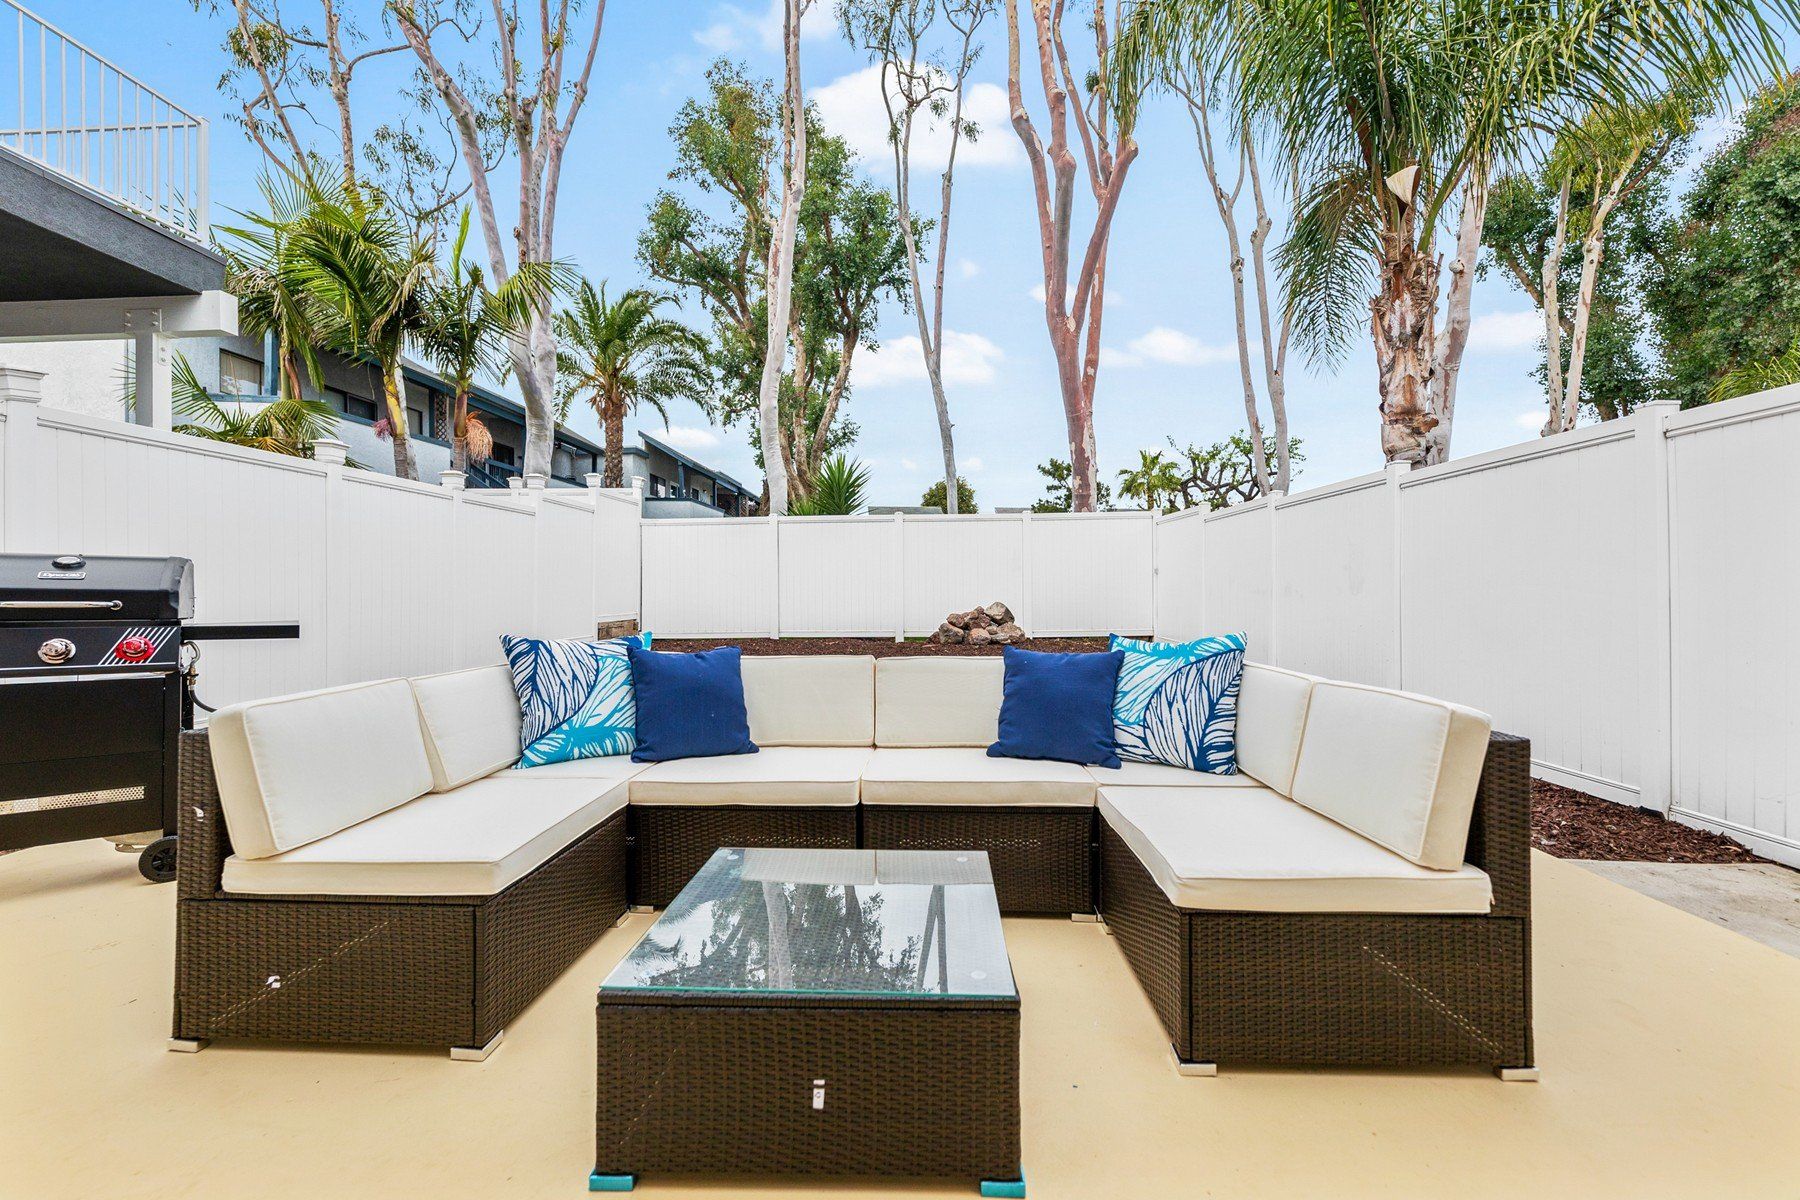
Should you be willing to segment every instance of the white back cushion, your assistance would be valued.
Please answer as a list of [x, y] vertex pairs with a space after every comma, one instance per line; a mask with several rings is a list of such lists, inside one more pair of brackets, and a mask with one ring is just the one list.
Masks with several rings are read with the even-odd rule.
[[1236, 736], [1238, 769], [1282, 795], [1290, 794], [1313, 686], [1321, 680], [1309, 675], [1254, 663], [1245, 663], [1238, 699]]
[[1314, 685], [1291, 796], [1295, 800], [1422, 866], [1451, 870], [1461, 867], [1475, 796], [1492, 721], [1485, 713], [1426, 697], [1351, 684], [1322, 681]]
[[245, 703], [218, 711], [207, 726], [223, 811], [235, 852], [245, 858], [261, 858], [304, 845], [412, 800], [432, 789], [433, 779], [411, 685], [401, 678]]
[[876, 666], [876, 745], [886, 747], [986, 747], [998, 739], [998, 715], [1003, 694], [1004, 664], [1000, 656], [983, 657], [902, 657], [878, 659]]
[[742, 660], [742, 675], [751, 740], [759, 746], [871, 746], [874, 738], [874, 658], [865, 656], [745, 656]]
[[499, 664], [410, 679], [419, 714], [435, 792], [447, 791], [511, 765], [520, 759], [521, 712], [509, 665]]

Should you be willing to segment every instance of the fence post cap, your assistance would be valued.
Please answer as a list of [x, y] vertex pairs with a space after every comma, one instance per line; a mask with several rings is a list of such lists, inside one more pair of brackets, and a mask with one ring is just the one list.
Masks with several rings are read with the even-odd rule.
[[521, 491], [524, 487], [524, 481], [516, 476], [508, 478], [506, 482], [508, 490], [517, 491]]
[[326, 465], [346, 465], [348, 456], [348, 444], [335, 438], [318, 438], [313, 441], [313, 455], [316, 462]]
[[524, 475], [524, 486], [529, 489], [536, 490], [544, 489], [547, 484], [547, 476], [537, 472], [529, 472]]
[[454, 469], [447, 469], [439, 472], [439, 482], [442, 487], [453, 490], [465, 490], [467, 483], [467, 476], [465, 472]]
[[46, 373], [0, 363], [0, 401], [9, 401], [21, 403], [40, 403], [42, 399], [42, 382]]
[[590, 472], [584, 475], [585, 486], [591, 489], [600, 489], [603, 485], [603, 476], [597, 472]]

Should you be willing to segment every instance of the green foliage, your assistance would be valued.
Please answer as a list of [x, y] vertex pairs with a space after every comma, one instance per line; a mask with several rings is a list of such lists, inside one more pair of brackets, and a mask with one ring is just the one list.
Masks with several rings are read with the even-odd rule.
[[1140, 451], [1140, 462], [1134, 469], [1118, 471], [1118, 492], [1120, 496], [1139, 501], [1145, 509], [1155, 511], [1173, 511], [1181, 480], [1177, 467], [1160, 452], [1161, 451]]
[[[976, 500], [976, 493], [965, 478], [959, 475], [957, 479], [958, 514], [963, 515], [973, 514], [979, 511]], [[925, 490], [920, 499], [921, 506], [934, 507], [947, 511], [946, 500], [946, 487], [943, 480], [939, 480]]]
[[789, 510], [792, 516], [852, 515], [864, 507], [866, 490], [870, 479], [870, 469], [859, 460], [852, 460], [847, 454], [839, 453], [827, 459], [821, 467], [810, 492]]
[[[1031, 511], [1035, 513], [1064, 513], [1072, 511], [1071, 464], [1065, 460], [1053, 458], [1035, 468], [1046, 480], [1046, 496], [1032, 504]], [[1112, 495], [1110, 486], [1096, 478], [1095, 485], [1095, 511], [1112, 509]]]
[[1647, 294], [1668, 376], [1667, 393], [1687, 408], [1782, 376], [1757, 373], [1790, 353], [1800, 326], [1800, 160], [1800, 77], [1765, 87], [1744, 113], [1741, 131], [1704, 162], [1683, 202]]
[[[1232, 503], [1254, 499], [1261, 493], [1254, 476], [1253, 449], [1247, 433], [1240, 431], [1227, 439], [1204, 447], [1192, 444], [1180, 449], [1171, 436], [1167, 443], [1175, 453], [1173, 494], [1167, 511], [1205, 506], [1214, 512]], [[1289, 457], [1296, 477], [1305, 458], [1298, 437], [1289, 441]], [[1273, 437], [1265, 438], [1264, 450], [1267, 460], [1275, 459], [1277, 446]]]
[[[712, 322], [708, 360], [718, 386], [706, 405], [710, 417], [728, 426], [748, 417], [754, 443], [767, 315], [763, 276], [778, 196], [779, 102], [772, 86], [723, 59], [709, 68], [707, 94], [683, 104], [670, 131], [677, 158], [670, 179], [688, 185], [684, 193], [667, 188], [653, 200], [638, 245], [639, 261], [651, 276], [699, 299]], [[799, 217], [794, 266], [790, 369], [784, 373], [780, 401], [783, 450], [799, 492], [804, 494], [827, 455], [853, 442], [857, 430], [840, 408], [849, 393], [849, 364], [857, 349], [875, 347], [873, 329], [882, 297], [904, 300], [907, 281], [904, 246], [891, 193], [862, 179], [847, 143], [827, 133], [808, 110], [808, 184]]]
[[[171, 364], [174, 415], [181, 419], [172, 427], [174, 432], [213, 441], [295, 457], [312, 458], [314, 441], [334, 434], [338, 414], [325, 402], [298, 397], [284, 397], [252, 407], [223, 401], [206, 391], [186, 356], [177, 354]], [[128, 406], [135, 397], [128, 391]]]
[[661, 310], [675, 300], [644, 289], [629, 289], [610, 302], [603, 284], [598, 290], [583, 280], [572, 307], [556, 316], [561, 420], [574, 400], [583, 398], [593, 406], [605, 435], [604, 487], [623, 487], [622, 454], [623, 420], [628, 413], [648, 404], [668, 423], [667, 403], [681, 397], [703, 403], [709, 394], [710, 372], [705, 338], [678, 321], [662, 315]]

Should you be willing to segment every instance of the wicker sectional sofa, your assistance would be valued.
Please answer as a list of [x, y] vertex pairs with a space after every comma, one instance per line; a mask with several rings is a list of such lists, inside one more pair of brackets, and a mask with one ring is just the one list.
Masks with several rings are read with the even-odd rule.
[[224, 709], [184, 743], [173, 1049], [196, 1050], [215, 1037], [442, 1046], [460, 1058], [485, 1058], [513, 1018], [631, 906], [664, 906], [720, 845], [986, 849], [1003, 912], [1103, 916], [1149, 996], [1185, 1071], [1206, 1072], [1214, 1063], [1477, 1064], [1526, 1078], [1531, 1065], [1526, 743], [1490, 733], [1486, 717], [1454, 705], [1249, 665], [1239, 704], [1240, 775], [1216, 776], [1133, 762], [1118, 770], [990, 757], [1004, 678], [998, 658], [745, 657], [742, 668], [751, 734], [761, 753], [645, 765], [614, 757], [516, 770], [519, 713], [506, 666], [355, 685]]

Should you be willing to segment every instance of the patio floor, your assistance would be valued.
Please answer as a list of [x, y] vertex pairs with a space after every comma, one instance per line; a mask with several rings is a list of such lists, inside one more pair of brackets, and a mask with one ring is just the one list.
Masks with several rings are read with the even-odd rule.
[[[1176, 1077], [1156, 1020], [1112, 941], [1100, 927], [1057, 920], [1009, 920], [1006, 927], [1024, 1002], [1025, 1167], [1033, 1199], [1166, 1196], [1331, 1198], [1369, 1196], [1792, 1197], [1795, 1121], [1800, 1105], [1800, 961], [1556, 859], [1535, 854], [1537, 1033], [1544, 1083], [1504, 1085], [1485, 1075], [1228, 1070], [1213, 1080]], [[591, 1162], [592, 988], [649, 923], [639, 915], [605, 937], [510, 1029], [505, 1045], [487, 1064], [452, 1063], [444, 1054], [220, 1044], [195, 1057], [167, 1053], [174, 889], [139, 883], [132, 859], [93, 841], [0, 857], [0, 1195], [10, 1200], [141, 1197], [579, 1197]], [[755, 1189], [645, 1181], [643, 1196], [939, 1194], [971, 1198], [973, 1184], [939, 1183], [916, 1187], [767, 1184]]]

